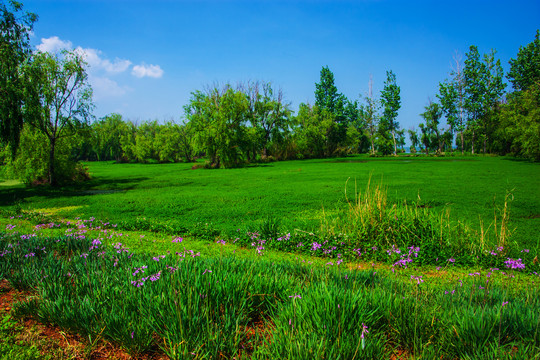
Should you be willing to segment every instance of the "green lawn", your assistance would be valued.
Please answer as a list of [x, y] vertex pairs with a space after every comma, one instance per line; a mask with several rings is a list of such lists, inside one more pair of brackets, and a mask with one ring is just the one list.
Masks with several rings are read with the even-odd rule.
[[336, 209], [346, 206], [345, 186], [348, 180], [347, 193], [352, 200], [355, 180], [359, 190], [363, 190], [370, 178], [372, 182], [382, 182], [387, 186], [389, 201], [419, 202], [437, 213], [448, 207], [452, 219], [464, 221], [477, 228], [482, 220], [486, 229], [494, 220], [494, 209], [503, 207], [507, 191], [513, 195], [510, 205], [510, 226], [516, 229], [513, 237], [521, 246], [538, 247], [540, 223], [540, 165], [532, 163], [497, 157], [462, 157], [428, 158], [423, 157], [377, 158], [359, 156], [341, 159], [313, 160], [279, 162], [237, 169], [207, 170], [203, 169], [191, 170], [192, 164], [115, 164], [110, 162], [86, 163], [94, 179], [79, 187], [52, 190], [44, 188], [25, 188], [21, 185], [0, 186], [0, 209], [45, 209], [70, 218], [91, 216], [116, 222], [129, 222], [144, 217], [147, 221], [172, 224], [174, 228], [191, 228], [198, 223], [211, 223], [216, 229], [230, 233], [239, 228], [256, 228], [269, 217], [278, 219], [283, 230], [310, 230], [319, 228], [324, 208], [325, 216], [332, 216]]

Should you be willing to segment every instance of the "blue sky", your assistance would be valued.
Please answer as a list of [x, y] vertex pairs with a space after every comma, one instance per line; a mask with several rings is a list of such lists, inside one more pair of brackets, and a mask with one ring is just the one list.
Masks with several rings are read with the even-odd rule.
[[31, 44], [44, 50], [55, 50], [62, 46], [84, 52], [90, 65], [89, 74], [94, 91], [95, 117], [100, 117], [116, 111], [132, 121], [181, 119], [191, 92], [215, 83], [255, 80], [267, 81], [283, 89], [286, 98], [295, 110], [301, 102], [314, 102], [315, 83], [319, 81], [321, 66], [328, 66], [335, 76], [337, 88], [351, 100], [367, 93], [369, 77], [373, 75], [374, 93], [378, 95], [383, 86], [387, 70], [393, 70], [401, 89], [402, 106], [398, 118], [402, 128], [416, 127], [429, 97], [434, 99], [438, 89], [438, 83], [448, 77], [454, 53], [458, 51], [463, 57], [470, 45], [477, 45], [481, 54], [495, 48], [506, 72], [509, 59], [515, 57], [519, 48], [533, 41], [536, 29], [540, 28], [540, 1], [412, 1], [325, 1], [321, 0], [287, 1], [254, 0], [250, 1], [96, 0], [23, 0], [25, 9], [39, 14]]

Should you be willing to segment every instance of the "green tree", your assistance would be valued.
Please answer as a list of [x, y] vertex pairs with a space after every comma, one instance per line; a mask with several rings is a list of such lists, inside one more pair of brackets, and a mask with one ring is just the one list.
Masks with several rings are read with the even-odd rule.
[[500, 122], [496, 134], [497, 139], [499, 142], [499, 151], [503, 154], [512, 154], [515, 156], [527, 158], [536, 161], [540, 161], [540, 79], [537, 82], [529, 86], [527, 90], [515, 92], [509, 95], [508, 103], [503, 105], [499, 116]]
[[290, 126], [292, 112], [290, 109], [290, 104], [284, 101], [283, 93], [281, 89], [275, 90], [270, 83], [251, 82], [247, 84], [247, 88], [241, 87], [248, 100], [248, 115], [250, 123], [254, 129], [249, 132], [249, 136], [252, 140], [250, 142], [257, 147], [262, 149], [262, 157], [268, 157], [268, 148], [272, 141], [279, 141], [281, 132], [287, 132]]
[[345, 144], [346, 138], [347, 128], [350, 122], [354, 120], [350, 117], [356, 117], [355, 104], [349, 104], [348, 100], [343, 94], [339, 93], [335, 84], [334, 75], [327, 66], [321, 69], [320, 76], [320, 82], [315, 84], [316, 88], [315, 93], [315, 107], [321, 111], [325, 111], [333, 116], [333, 120], [337, 125], [331, 127], [331, 131], [326, 135], [330, 146], [336, 149]]
[[155, 143], [155, 139], [159, 131], [159, 126], [156, 120], [152, 121], [146, 121], [141, 124], [137, 127], [137, 131], [135, 137], [134, 155], [139, 163], [146, 163], [152, 160], [159, 160], [157, 149], [154, 147]]
[[454, 57], [455, 65], [450, 74], [452, 78], [441, 83], [439, 83], [439, 93], [437, 95], [449, 126], [449, 135], [446, 135], [447, 139], [450, 135], [450, 148], [454, 133], [459, 133], [460, 146], [462, 154], [464, 153], [464, 132], [466, 128], [466, 122], [464, 105], [465, 103], [465, 82], [462, 64], [460, 55], [456, 53]]
[[378, 127], [379, 123], [379, 116], [378, 112], [380, 107], [379, 101], [373, 96], [372, 85], [372, 78], [370, 77], [368, 94], [365, 98], [365, 104], [360, 107], [360, 116], [363, 121], [366, 131], [368, 135], [371, 146], [370, 154], [374, 155], [376, 151], [375, 148], [375, 140]]
[[316, 158], [328, 157], [334, 154], [336, 150], [336, 144], [333, 142], [331, 134], [336, 131], [337, 125], [334, 120], [334, 115], [325, 109], [321, 109], [317, 106], [312, 106], [304, 103], [300, 104], [298, 114], [295, 119], [297, 126], [295, 134], [299, 151], [303, 157]]
[[425, 111], [421, 115], [424, 120], [424, 123], [420, 125], [422, 136], [421, 138], [426, 150], [426, 155], [429, 155], [429, 150], [433, 150], [440, 154], [442, 151], [443, 141], [442, 134], [443, 130], [439, 129], [440, 120], [442, 116], [443, 112], [441, 106], [437, 103], [429, 101], [428, 105], [425, 107]]
[[485, 91], [483, 99], [484, 115], [481, 122], [481, 129], [483, 140], [483, 153], [485, 154], [487, 151], [488, 144], [491, 144], [493, 133], [497, 127], [496, 121], [497, 117], [495, 114], [500, 103], [506, 86], [503, 81], [504, 73], [500, 61], [495, 59], [496, 50], [491, 50], [489, 54], [484, 54], [485, 73], [483, 75], [483, 80], [485, 84]]
[[316, 89], [315, 92], [315, 105], [320, 109], [324, 109], [333, 114], [340, 116], [344, 116], [344, 108], [346, 104], [346, 99], [343, 95], [339, 93], [335, 84], [334, 74], [331, 71], [328, 66], [321, 68], [320, 77], [320, 82], [315, 84]]
[[510, 59], [509, 63], [510, 65], [510, 70], [507, 75], [508, 80], [512, 83], [513, 89], [517, 91], [527, 90], [531, 86], [540, 80], [540, 30], [537, 30], [534, 41], [530, 43], [525, 47], [520, 47], [516, 59]]
[[137, 126], [133, 123], [129, 121], [124, 121], [119, 127], [120, 140], [120, 144], [122, 151], [122, 161], [132, 162], [136, 161], [135, 149], [137, 130], [138, 132]]
[[92, 140], [91, 138], [92, 148], [96, 155], [96, 159], [99, 161], [106, 160], [114, 160], [118, 162], [122, 161], [123, 154], [120, 140], [121, 138], [122, 130], [125, 125], [121, 115], [116, 113], [108, 115], [98, 121], [94, 122], [91, 126]]
[[29, 123], [41, 132], [46, 135], [49, 143], [48, 170], [48, 183], [53, 186], [58, 184], [59, 180], [56, 176], [57, 159], [55, 157], [56, 145], [60, 139], [73, 136], [88, 124], [91, 116], [92, 104], [92, 90], [88, 83], [88, 78], [85, 68], [85, 63], [81, 56], [73, 52], [64, 52], [60, 55], [54, 55], [47, 53], [38, 53], [34, 55], [32, 61], [25, 69], [26, 83], [25, 89], [29, 114], [28, 119]]
[[13, 157], [18, 146], [20, 134], [24, 121], [23, 103], [25, 103], [24, 86], [21, 68], [28, 60], [31, 54], [29, 42], [29, 36], [34, 23], [37, 19], [37, 15], [27, 12], [23, 12], [23, 6], [20, 2], [1, 0], [0, 5], [0, 142], [9, 142]]
[[467, 113], [467, 126], [472, 135], [472, 153], [474, 153], [475, 138], [479, 131], [482, 134], [484, 142], [484, 153], [486, 150], [486, 144], [488, 140], [489, 130], [490, 112], [500, 99], [504, 91], [504, 84], [502, 81], [503, 72], [500, 64], [500, 60], [495, 61], [495, 51], [493, 50], [488, 54], [484, 55], [484, 63], [480, 59], [480, 55], [476, 46], [471, 46], [465, 62], [464, 74], [465, 84], [465, 99], [464, 106]]
[[189, 123], [179, 125], [178, 131], [180, 135], [179, 141], [177, 145], [179, 149], [180, 155], [185, 162], [190, 162], [194, 161], [193, 137], [193, 132], [191, 127]]
[[384, 84], [384, 88], [381, 92], [381, 104], [383, 108], [383, 114], [379, 124], [379, 144], [383, 150], [383, 154], [387, 154], [388, 150], [389, 134], [391, 134], [394, 149], [393, 150], [394, 155], [397, 155], [397, 148], [396, 133], [399, 129], [399, 124], [396, 120], [401, 104], [400, 93], [400, 88], [397, 84], [395, 74], [391, 71], [387, 71], [387, 79]]
[[242, 151], [247, 141], [246, 130], [248, 107], [248, 101], [244, 93], [238, 90], [234, 90], [230, 85], [226, 85], [222, 88], [214, 87], [204, 93], [200, 91], [193, 92], [189, 104], [184, 108], [186, 116], [195, 133], [194, 139], [198, 149], [204, 151], [209, 158], [211, 167], [232, 167], [240, 165], [245, 154]]
[[412, 129], [407, 130], [408, 135], [411, 142], [411, 149], [410, 147], [411, 153], [416, 153], [417, 148], [420, 143], [420, 139], [419, 139], [417, 131], [414, 128]]
[[169, 121], [164, 124], [159, 126], [158, 127], [153, 146], [157, 154], [159, 162], [178, 162], [183, 160], [187, 161], [191, 161], [192, 154], [191, 153], [191, 149], [186, 149], [186, 144], [183, 138], [186, 134], [182, 125], [177, 124], [172, 121]]

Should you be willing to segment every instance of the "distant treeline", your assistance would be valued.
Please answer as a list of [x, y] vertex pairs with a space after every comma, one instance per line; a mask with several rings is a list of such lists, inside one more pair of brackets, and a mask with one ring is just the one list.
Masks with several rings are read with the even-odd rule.
[[85, 170], [78, 164], [79, 160], [114, 160], [120, 162], [190, 162], [202, 157], [207, 159], [206, 167], [235, 167], [258, 161], [330, 157], [361, 153], [376, 155], [395, 155], [404, 151], [405, 135], [409, 135], [411, 152], [442, 155], [457, 147], [458, 152], [508, 154], [540, 161], [540, 31], [536, 32], [534, 41], [520, 49], [515, 59], [510, 59], [510, 71], [505, 76], [512, 85], [512, 92], [505, 93], [504, 72], [494, 50], [481, 57], [476, 46], [471, 46], [463, 62], [458, 56], [449, 78], [439, 84], [439, 93], [425, 107], [419, 129], [402, 129], [396, 120], [401, 106], [400, 88], [394, 71], [387, 71], [383, 89], [378, 96], [373, 94], [371, 80], [368, 94], [357, 100], [348, 99], [335, 86], [334, 75], [327, 66], [322, 68], [319, 82], [315, 84], [315, 104], [301, 104], [295, 116], [281, 89], [274, 88], [270, 83], [252, 81], [234, 86], [228, 84], [210, 86], [203, 90], [194, 91], [184, 110], [182, 123], [149, 121], [135, 124], [114, 113], [92, 122], [92, 93], [83, 56], [75, 51], [52, 54], [31, 51], [29, 39], [32, 27], [38, 15], [23, 12], [21, 2], [0, 3], [0, 92], [0, 162], [3, 175], [21, 179], [28, 183], [48, 183], [53, 185], [86, 177]]
[[[476, 47], [471, 46], [464, 63], [457, 57], [450, 79], [440, 83], [440, 92], [434, 97], [439, 101], [429, 101], [420, 117], [419, 131], [401, 129], [396, 119], [401, 104], [399, 87], [394, 73], [389, 71], [379, 98], [373, 97], [371, 81], [368, 94], [358, 100], [349, 100], [336, 89], [333, 74], [328, 67], [322, 67], [319, 83], [315, 84], [315, 105], [300, 104], [298, 113], [294, 115], [281, 90], [273, 88], [270, 83], [252, 82], [236, 85], [215, 85], [204, 90], [193, 92], [189, 104], [184, 107], [184, 121], [180, 125], [170, 121], [162, 125], [155, 121], [144, 122], [137, 125], [125, 120], [118, 114], [109, 115], [90, 125], [88, 133], [77, 150], [77, 157], [92, 160], [112, 160], [128, 162], [189, 162], [200, 157], [207, 157], [209, 167], [233, 167], [256, 161], [333, 157], [362, 153], [388, 155], [404, 152], [405, 134], [409, 136], [412, 153], [438, 154], [453, 152], [486, 153], [517, 156], [539, 161], [540, 156], [540, 38], [537, 30], [535, 41], [520, 49], [517, 58], [510, 61], [511, 68], [506, 77], [512, 85], [513, 91], [506, 94], [502, 67], [493, 50], [481, 58]], [[444, 117], [447, 125], [440, 124]]]

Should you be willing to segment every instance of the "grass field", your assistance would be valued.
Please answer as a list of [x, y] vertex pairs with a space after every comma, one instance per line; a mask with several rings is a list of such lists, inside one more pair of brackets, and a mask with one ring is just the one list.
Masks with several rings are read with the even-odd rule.
[[324, 216], [331, 219], [354, 198], [355, 181], [359, 192], [364, 190], [370, 178], [372, 183], [383, 183], [387, 188], [389, 203], [405, 201], [429, 208], [435, 215], [449, 209], [451, 219], [463, 221], [479, 231], [481, 222], [486, 231], [503, 208], [506, 194], [510, 192], [510, 229], [515, 230], [512, 237], [519, 245], [534, 248], [538, 247], [540, 223], [540, 166], [533, 163], [495, 157], [396, 158], [372, 158], [359, 156], [340, 159], [279, 162], [237, 169], [211, 170], [191, 170], [192, 164], [135, 164], [87, 163], [94, 179], [80, 187], [52, 190], [44, 188], [26, 188], [8, 183], [0, 188], [0, 209], [41, 210], [69, 218], [92, 217], [119, 223], [153, 226], [164, 224], [180, 234], [207, 223], [218, 231], [231, 234], [238, 228], [257, 230], [269, 218], [274, 219], [284, 233], [296, 229], [311, 231], [319, 229]]
[[[135, 164], [87, 163], [94, 179], [75, 188], [27, 188], [12, 181], [0, 183], [0, 278], [9, 281], [0, 291], [19, 298], [10, 311], [0, 309], [1, 324], [0, 359], [59, 358], [89, 358], [101, 351], [104, 341], [114, 345], [108, 357], [125, 351], [136, 358], [207, 359], [327, 358], [332, 359], [539, 359], [540, 345], [538, 234], [540, 222], [539, 165], [494, 157], [406, 158], [358, 158], [281, 162], [230, 170], [191, 170], [191, 164]], [[29, 318], [81, 337], [84, 344], [78, 355], [49, 340], [36, 338], [20, 321]], [[507, 229], [515, 229], [509, 240], [501, 234]]]

